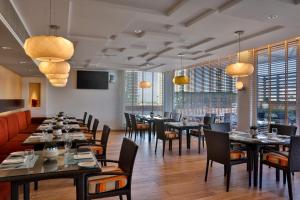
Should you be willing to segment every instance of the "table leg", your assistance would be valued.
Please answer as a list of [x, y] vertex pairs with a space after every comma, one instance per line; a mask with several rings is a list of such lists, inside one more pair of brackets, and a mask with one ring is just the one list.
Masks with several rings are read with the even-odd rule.
[[181, 156], [182, 146], [182, 131], [183, 130], [179, 129], [179, 156]]
[[191, 139], [190, 134], [190, 130], [188, 130], [190, 129], [186, 130], [187, 138], [187, 149], [190, 149], [190, 143]]
[[30, 200], [30, 183], [24, 183], [23, 186], [24, 200]]
[[84, 176], [83, 174], [79, 176], [76, 179], [76, 200], [84, 200], [85, 198], [85, 185]]
[[258, 162], [259, 154], [258, 156], [259, 152], [259, 147], [255, 145], [256, 146], [253, 146], [252, 154], [253, 164], [253, 183], [254, 187], [257, 187], [258, 177]]
[[18, 188], [19, 184], [16, 182], [12, 181], [11, 184], [11, 200], [19, 200], [19, 192]]
[[151, 126], [148, 131], [148, 135], [149, 143], [151, 142]]

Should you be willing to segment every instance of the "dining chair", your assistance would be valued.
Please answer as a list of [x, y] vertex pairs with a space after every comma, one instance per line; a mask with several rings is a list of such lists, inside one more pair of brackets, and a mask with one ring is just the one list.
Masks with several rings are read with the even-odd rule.
[[168, 112], [164, 112], [164, 113], [163, 117], [166, 118], [170, 117], [170, 113]]
[[87, 121], [86, 126], [81, 128], [84, 132], [90, 132], [91, 128], [91, 125], [93, 117], [90, 113], [88, 116], [88, 120]]
[[263, 164], [267, 165], [267, 166], [276, 168], [278, 170], [282, 170], [284, 175], [283, 183], [286, 184], [286, 178], [288, 183], [289, 200], [293, 200], [293, 196], [291, 174], [295, 172], [299, 172], [300, 170], [300, 137], [298, 136], [291, 136], [289, 152], [283, 152], [277, 151], [272, 148], [264, 148], [261, 153], [260, 156], [260, 162], [259, 187], [261, 190], [262, 186], [262, 180], [263, 168]]
[[229, 123], [213, 123], [209, 125], [211, 126], [210, 127], [212, 131], [221, 132], [230, 132], [231, 130], [231, 124]]
[[129, 113], [124, 113], [126, 122], [125, 133], [125, 138], [128, 132], [129, 137], [131, 137], [132, 131], [132, 127], [130, 119]]
[[136, 140], [137, 134], [140, 133], [140, 136], [144, 136], [145, 135], [145, 131], [147, 131], [147, 129], [150, 133], [151, 129], [151, 128], [149, 124], [143, 123], [138, 123], [136, 119], [136, 116], [134, 114], [130, 114], [130, 119], [132, 127], [133, 133], [134, 131], [135, 136], [134, 140]]
[[[110, 133], [110, 127], [104, 124], [100, 140], [98, 139], [92, 139], [87, 141], [83, 143], [78, 143], [77, 146], [78, 149], [88, 149], [94, 152], [94, 153], [97, 158], [106, 159], [106, 153], [108, 140]], [[104, 165], [106, 165], [106, 163], [101, 163]]]
[[89, 140], [95, 140], [96, 138], [97, 131], [99, 123], [99, 119], [94, 119], [93, 125], [91, 130], [90, 132], [86, 132], [85, 135], [85, 137]]
[[[247, 163], [248, 159], [247, 160], [247, 155], [245, 152], [236, 150], [231, 150], [230, 146], [229, 133], [213, 131], [205, 129], [204, 128], [204, 133], [206, 138], [207, 152], [207, 161], [206, 165], [205, 182], [207, 181], [208, 172], [209, 164], [210, 160], [224, 165], [224, 175], [227, 176], [226, 185], [226, 190], [228, 193], [230, 184], [231, 168], [233, 165], [244, 164], [242, 163]], [[250, 185], [251, 175], [251, 170], [248, 170], [249, 179], [249, 183]]]
[[[155, 120], [155, 126], [157, 135], [155, 149], [155, 155], [157, 151], [157, 148], [158, 140], [161, 140], [163, 143], [163, 150], [162, 154], [164, 157], [165, 149], [165, 144], [167, 140], [169, 143], [169, 150], [172, 150], [172, 141], [175, 140], [179, 140], [179, 136], [177, 132], [175, 131], [166, 131], [165, 128], [164, 121], [162, 120]], [[179, 152], [180, 154], [180, 150], [179, 148]]]
[[120, 153], [118, 161], [112, 160], [99, 159], [100, 162], [115, 163], [118, 165], [102, 167], [101, 172], [98, 173], [88, 174], [85, 177], [85, 184], [86, 188], [85, 197], [86, 200], [111, 197], [118, 196], [122, 200], [124, 195], [126, 194], [127, 200], [131, 200], [131, 189], [133, 169], [138, 148], [138, 146], [134, 142], [127, 138], [124, 138], [122, 144]]
[[78, 119], [80, 126], [86, 126], [86, 123], [85, 123], [87, 115], [87, 111], [86, 113], [85, 111], [82, 119]]

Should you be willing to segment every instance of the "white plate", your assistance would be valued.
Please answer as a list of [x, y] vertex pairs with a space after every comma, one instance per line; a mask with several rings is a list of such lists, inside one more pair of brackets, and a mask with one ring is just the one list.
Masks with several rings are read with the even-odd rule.
[[16, 151], [18, 152], [14, 152], [10, 153], [10, 155], [17, 156], [24, 156], [24, 151]]
[[94, 168], [96, 165], [96, 163], [92, 161], [93, 162], [82, 162], [78, 163], [78, 166], [86, 168]]

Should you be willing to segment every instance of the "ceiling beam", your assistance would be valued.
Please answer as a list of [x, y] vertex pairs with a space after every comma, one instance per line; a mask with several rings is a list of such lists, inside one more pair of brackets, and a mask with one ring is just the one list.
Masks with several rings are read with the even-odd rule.
[[242, 1], [243, 0], [229, 0], [225, 2], [225, 3], [218, 7], [218, 12], [220, 12], [220, 13], [234, 6]]
[[215, 10], [210, 8], [208, 8], [206, 9], [193, 17], [189, 19], [184, 22], [183, 21], [183, 25], [186, 27], [189, 27], [194, 24], [205, 18], [214, 13], [215, 13]]
[[210, 41], [214, 40], [216, 38], [211, 37], [207, 37], [209, 38], [206, 38], [195, 43], [191, 45], [184, 47], [187, 49], [191, 49], [201, 45]]
[[170, 16], [187, 2], [189, 0], [177, 0], [174, 4], [165, 11], [165, 15], [168, 16]]

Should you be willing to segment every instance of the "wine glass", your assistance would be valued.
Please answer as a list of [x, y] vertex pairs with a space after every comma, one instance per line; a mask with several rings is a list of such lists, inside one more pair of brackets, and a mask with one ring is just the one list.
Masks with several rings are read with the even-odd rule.
[[64, 145], [65, 149], [65, 152], [68, 153], [72, 146], [72, 140], [69, 138], [68, 137], [65, 141]]
[[277, 136], [277, 132], [278, 132], [277, 128], [272, 128], [272, 133], [273, 137], [276, 137]]

